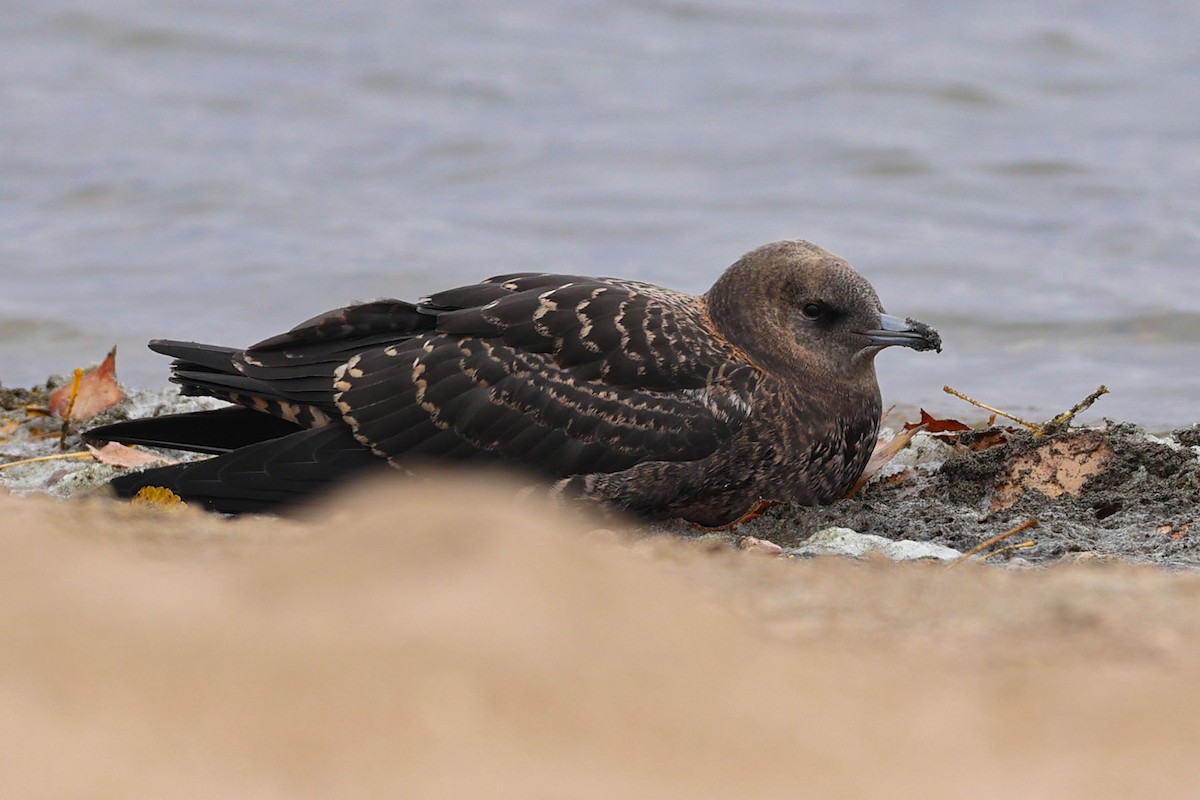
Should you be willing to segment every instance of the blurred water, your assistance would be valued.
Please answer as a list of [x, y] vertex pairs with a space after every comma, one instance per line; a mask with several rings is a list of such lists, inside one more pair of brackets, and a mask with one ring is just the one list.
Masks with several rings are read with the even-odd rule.
[[167, 362], [142, 347], [154, 335], [247, 345], [335, 304], [381, 296], [411, 296], [504, 271], [545, 269], [628, 276], [698, 292], [743, 251], [778, 238], [805, 237], [846, 257], [873, 281], [889, 310], [939, 326], [948, 348], [941, 356], [888, 351], [879, 358], [885, 400], [953, 412], [967, 410], [939, 390], [946, 383], [1011, 410], [1046, 417], [1105, 383], [1114, 391], [1095, 412], [1163, 428], [1200, 417], [1200, 5], [1172, 0], [978, 3], [868, 0], [846, 11], [831, 3], [734, 0], [494, 4], [438, 1], [329, 3], [148, 0], [37, 3], [0, 0], [0, 382], [30, 385], [121, 347], [119, 375], [134, 385], [161, 386]]

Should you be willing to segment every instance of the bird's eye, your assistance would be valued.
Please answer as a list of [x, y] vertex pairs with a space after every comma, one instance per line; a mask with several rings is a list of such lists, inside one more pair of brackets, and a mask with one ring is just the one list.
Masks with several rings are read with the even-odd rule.
[[809, 319], [816, 320], [821, 316], [823, 309], [821, 305], [817, 303], [808, 303], [802, 307], [802, 312], [805, 317]]

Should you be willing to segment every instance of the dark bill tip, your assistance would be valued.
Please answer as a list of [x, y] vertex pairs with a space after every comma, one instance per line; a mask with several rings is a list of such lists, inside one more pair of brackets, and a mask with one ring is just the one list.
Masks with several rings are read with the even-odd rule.
[[880, 329], [864, 331], [864, 334], [872, 345], [885, 347], [896, 345], [909, 347], [918, 351], [934, 350], [940, 353], [942, 348], [940, 335], [935, 329], [924, 323], [911, 319], [904, 320], [888, 314], [882, 314]]

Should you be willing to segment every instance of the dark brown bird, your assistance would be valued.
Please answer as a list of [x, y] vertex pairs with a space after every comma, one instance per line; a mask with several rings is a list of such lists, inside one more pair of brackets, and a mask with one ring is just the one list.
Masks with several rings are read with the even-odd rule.
[[406, 470], [426, 460], [512, 464], [536, 471], [555, 482], [555, 489], [650, 518], [679, 517], [708, 526], [729, 523], [763, 499], [825, 504], [844, 496], [864, 469], [875, 442], [881, 407], [873, 357], [891, 344], [940, 352], [940, 337], [929, 325], [886, 315], [872, 287], [843, 260], [803, 240], [766, 244], [739, 260], [700, 298], [629, 280], [529, 273], [504, 275], [411, 302], [384, 300], [336, 309], [244, 350], [165, 340], [151, 341], [150, 348], [173, 357], [172, 378], [189, 395], [210, 395], [236, 404], [226, 409], [132, 421], [91, 430], [88, 439], [162, 446], [219, 454], [214, 458], [124, 475], [111, 482], [118, 494], [129, 497], [145, 486], [163, 486], [219, 512], [269, 511], [305, 499], [339, 480], [385, 462]]

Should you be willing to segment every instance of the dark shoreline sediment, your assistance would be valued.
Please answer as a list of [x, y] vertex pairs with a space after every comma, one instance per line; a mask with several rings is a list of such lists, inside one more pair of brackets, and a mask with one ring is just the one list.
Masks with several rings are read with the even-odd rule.
[[[739, 532], [772, 540], [785, 547], [795, 546], [814, 531], [830, 527], [843, 527], [892, 539], [932, 542], [965, 551], [994, 536], [1035, 518], [1038, 524], [1011, 541], [1033, 540], [1034, 546], [1009, 552], [1020, 563], [1046, 564], [1083, 556], [1114, 557], [1136, 563], [1149, 563], [1180, 567], [1200, 567], [1200, 523], [1196, 518], [1200, 493], [1200, 425], [1157, 437], [1132, 424], [1108, 422], [1099, 426], [1069, 429], [1043, 438], [1022, 430], [1004, 430], [1005, 442], [980, 451], [920, 433], [896, 461], [901, 462], [867, 485], [859, 497], [824, 507], [809, 508], [794, 506], [775, 509]], [[1095, 474], [1071, 472], [1081, 460], [1089, 460]], [[997, 428], [970, 432], [976, 439], [994, 435]], [[1046, 496], [1077, 483], [1077, 492], [1064, 491], [1059, 497]]]
[[[1011, 542], [1032, 540], [1035, 545], [1006, 552], [991, 563], [1048, 564], [1089, 555], [1182, 568], [1200, 567], [1200, 520], [1195, 519], [1200, 499], [1200, 424], [1155, 437], [1133, 423], [1107, 422], [1096, 426], [1069, 428], [1041, 437], [1017, 428], [983, 428], [955, 435], [921, 433], [855, 497], [822, 507], [782, 506], [717, 537], [735, 542], [745, 535], [772, 541], [793, 555], [816, 532], [836, 527], [887, 539], [936, 544], [964, 553], [987, 539], [1034, 518], [1039, 524]], [[58, 453], [58, 419], [30, 416], [25, 407], [39, 405], [59, 381], [53, 379], [39, 388], [0, 390], [0, 456], [6, 461]], [[0, 471], [0, 486], [19, 492], [41, 491], [63, 498], [91, 491], [115, 474], [114, 468], [83, 459], [55, 460]], [[215, 401], [179, 397], [172, 388], [158, 391], [131, 391], [128, 398], [87, 425], [100, 424], [138, 416], [217, 406]], [[650, 526], [650, 530], [696, 536], [697, 528], [679, 522]], [[82, 450], [77, 435], [68, 436], [68, 450]]]

